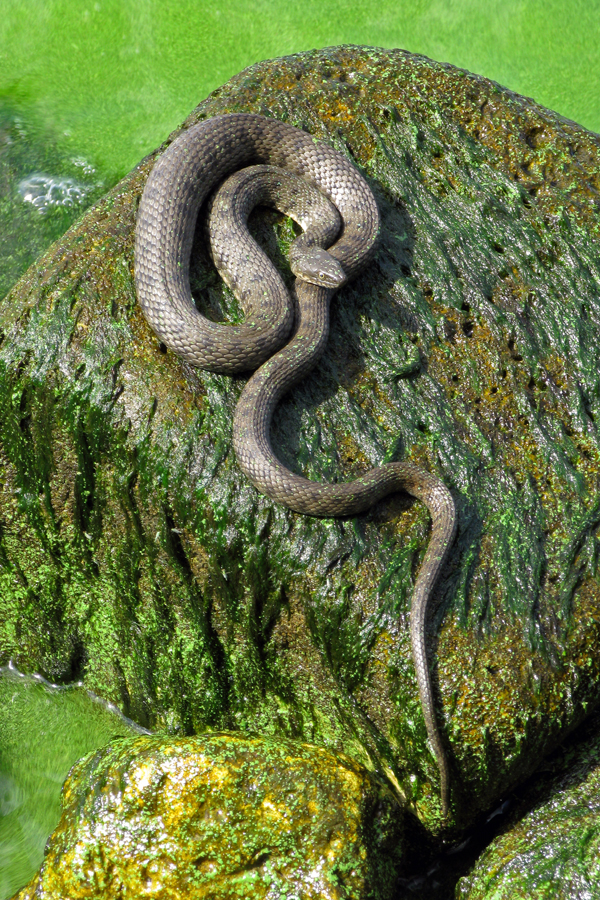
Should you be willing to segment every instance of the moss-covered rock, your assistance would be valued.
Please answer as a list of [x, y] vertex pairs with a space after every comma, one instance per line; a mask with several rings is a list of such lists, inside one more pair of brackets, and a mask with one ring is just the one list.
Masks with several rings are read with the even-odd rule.
[[600, 720], [597, 716], [591, 733], [550, 762], [551, 776], [546, 772], [525, 792], [501, 835], [492, 842], [479, 859], [472, 872], [460, 882], [456, 897], [464, 900], [592, 900], [600, 895]]
[[288, 898], [330, 900], [388, 899], [393, 896], [397, 867], [402, 855], [403, 816], [396, 797], [356, 762], [313, 746], [232, 734], [213, 734], [194, 738], [169, 739], [150, 737], [112, 741], [105, 749], [89, 755], [74, 766], [63, 788], [63, 813], [59, 824], [49, 840], [40, 872], [14, 900], [130, 900], [159, 896], [171, 900]]
[[[376, 261], [334, 300], [330, 344], [321, 365], [282, 405], [274, 426], [274, 446], [288, 465], [314, 479], [350, 478], [384, 459], [405, 457], [439, 474], [458, 500], [459, 531], [430, 622], [430, 646], [442, 730], [451, 760], [455, 822], [464, 824], [539, 765], [539, 761], [596, 704], [600, 674], [600, 589], [598, 580], [600, 363], [600, 137], [480, 77], [400, 51], [349, 47], [310, 52], [251, 67], [204, 100], [182, 127], [219, 113], [248, 110], [288, 120], [353, 157], [378, 197], [384, 227]], [[273, 506], [242, 479], [231, 450], [231, 419], [243, 381], [195, 371], [159, 345], [136, 305], [132, 273], [136, 205], [153, 161], [148, 157], [55, 245], [16, 286], [0, 310], [0, 452], [1, 482], [0, 658], [65, 682], [77, 678], [142, 724], [184, 734], [235, 728], [309, 741], [346, 753], [380, 774], [432, 830], [439, 826], [439, 775], [428, 747], [410, 652], [408, 625], [412, 584], [428, 539], [428, 515], [421, 505], [398, 496], [349, 521], [315, 520]], [[198, 304], [217, 316], [236, 306], [215, 275], [199, 238], [194, 256], [194, 288]], [[294, 231], [273, 213], [254, 227], [279, 261]]]

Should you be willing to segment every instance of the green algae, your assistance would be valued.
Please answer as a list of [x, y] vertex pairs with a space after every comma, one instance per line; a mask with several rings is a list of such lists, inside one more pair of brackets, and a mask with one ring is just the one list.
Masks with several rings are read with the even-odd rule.
[[90, 697], [83, 688], [72, 686], [62, 689], [20, 674], [13, 669], [0, 669], [0, 898], [9, 897], [31, 878], [40, 865], [48, 835], [57, 825], [60, 815], [60, 798], [61, 786], [71, 767], [79, 758], [117, 736], [125, 737], [140, 730], [117, 713]]
[[18, 896], [19, 900], [35, 897], [44, 900], [151, 896], [158, 892], [170, 898], [247, 898], [320, 898], [330, 900], [387, 900], [393, 896], [399, 862], [402, 858], [404, 819], [392, 792], [351, 759], [310, 745], [237, 734], [217, 733], [194, 738], [169, 739], [153, 737], [113, 741], [102, 750], [91, 753], [73, 767], [63, 788], [61, 821], [47, 843], [43, 867]]
[[[600, 667], [597, 562], [599, 375], [598, 136], [483, 79], [409, 54], [348, 47], [313, 52], [251, 67], [209, 97], [185, 124], [226, 111], [255, 110], [306, 128], [353, 157], [376, 191], [384, 226], [375, 264], [335, 298], [330, 344], [321, 366], [282, 404], [272, 433], [277, 451], [290, 468], [324, 480], [352, 477], [384, 459], [406, 457], [441, 475], [458, 500], [458, 540], [437, 593], [429, 639], [443, 732], [452, 758], [455, 821], [464, 825], [524, 776], [595, 704]], [[0, 415], [3, 487], [0, 656], [65, 683], [77, 678], [142, 724], [184, 734], [231, 727], [314, 742], [349, 754], [383, 777], [432, 829], [440, 828], [437, 771], [429, 753], [410, 654], [408, 622], [412, 582], [428, 538], [428, 515], [420, 505], [392, 497], [367, 514], [348, 521], [311, 520], [275, 507], [244, 482], [231, 455], [231, 419], [244, 380], [196, 372], [158, 345], [135, 305], [132, 273], [134, 214], [150, 164], [148, 158], [96, 206], [18, 284], [2, 308]], [[201, 308], [226, 309], [227, 301], [197, 246], [192, 282]], [[270, 218], [270, 233], [289, 241], [289, 225]]]

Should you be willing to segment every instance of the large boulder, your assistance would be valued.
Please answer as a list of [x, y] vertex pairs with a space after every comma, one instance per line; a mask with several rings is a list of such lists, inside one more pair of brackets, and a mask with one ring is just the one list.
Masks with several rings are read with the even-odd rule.
[[233, 897], [254, 900], [284, 897], [306, 900], [392, 900], [403, 849], [403, 812], [389, 788], [373, 779], [366, 769], [353, 761], [310, 745], [231, 734], [213, 734], [202, 737], [171, 739], [148, 737], [116, 740], [74, 765], [63, 788], [63, 817], [47, 843], [43, 867], [14, 900], [138, 900], [160, 896], [174, 900], [228, 900]]
[[[357, 281], [336, 295], [329, 346], [320, 367], [283, 402], [274, 426], [274, 447], [288, 466], [315, 479], [351, 478], [386, 458], [407, 458], [438, 474], [453, 492], [459, 509], [458, 537], [436, 595], [429, 644], [443, 738], [451, 760], [454, 822], [465, 824], [526, 775], [597, 703], [600, 668], [600, 592], [598, 579], [600, 368], [600, 137], [483, 78], [398, 51], [343, 46], [253, 65], [215, 92], [192, 113], [181, 129], [220, 112], [252, 111], [289, 121], [351, 156], [376, 193], [383, 218], [378, 257]], [[244, 380], [197, 372], [161, 346], [139, 312], [132, 275], [136, 208], [153, 161], [162, 148], [135, 168], [30, 269], [2, 304], [0, 364], [0, 658], [66, 683], [77, 678], [143, 725], [179, 734], [238, 728], [342, 750], [379, 775], [431, 830], [441, 827], [438, 772], [427, 742], [410, 650], [408, 623], [413, 580], [428, 541], [429, 517], [423, 506], [399, 495], [348, 521], [317, 520], [272, 505], [242, 478], [231, 450], [231, 420]], [[194, 255], [193, 287], [199, 306], [218, 317], [236, 306], [212, 269], [199, 233]], [[293, 232], [290, 223], [271, 213], [255, 223], [256, 232], [278, 261]]]

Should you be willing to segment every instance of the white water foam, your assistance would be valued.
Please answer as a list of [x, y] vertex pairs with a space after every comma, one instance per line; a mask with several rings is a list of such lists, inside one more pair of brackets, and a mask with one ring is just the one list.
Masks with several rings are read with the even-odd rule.
[[33, 174], [21, 180], [18, 185], [18, 191], [24, 202], [32, 204], [42, 216], [52, 207], [75, 207], [81, 205], [92, 188], [82, 184], [69, 177], [61, 178], [43, 174]]

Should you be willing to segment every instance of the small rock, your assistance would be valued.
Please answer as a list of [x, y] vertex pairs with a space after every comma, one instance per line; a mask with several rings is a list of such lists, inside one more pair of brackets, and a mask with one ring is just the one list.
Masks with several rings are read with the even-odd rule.
[[145, 897], [193, 900], [231, 898], [275, 900], [391, 898], [403, 845], [403, 813], [392, 793], [357, 762], [311, 745], [229, 733], [212, 733], [198, 737], [180, 738], [149, 737], [118, 739], [76, 763], [63, 787], [63, 814], [48, 842], [42, 869], [14, 900], [114, 900], [140, 900]]
[[460, 881], [456, 896], [462, 900], [521, 900], [524, 896], [531, 900], [592, 900], [600, 896], [600, 716], [596, 714], [582, 740], [571, 742], [550, 760], [544, 770], [525, 791], [503, 831], [485, 850], [468, 876]]

